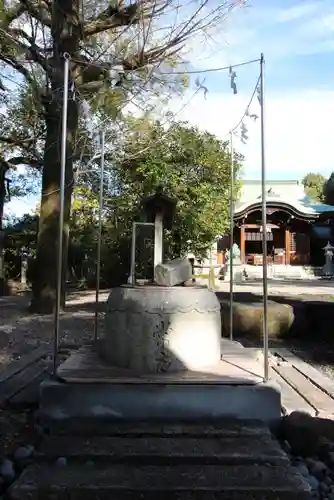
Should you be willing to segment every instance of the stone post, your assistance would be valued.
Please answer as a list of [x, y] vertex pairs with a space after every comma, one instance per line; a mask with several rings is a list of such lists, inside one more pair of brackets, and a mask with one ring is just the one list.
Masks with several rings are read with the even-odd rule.
[[155, 231], [154, 234], [154, 267], [155, 267], [163, 262], [163, 214], [160, 212], [158, 212], [155, 217], [154, 226]]
[[21, 284], [25, 286], [27, 283], [27, 277], [28, 259], [28, 251], [27, 253], [26, 249], [23, 249], [21, 256]]

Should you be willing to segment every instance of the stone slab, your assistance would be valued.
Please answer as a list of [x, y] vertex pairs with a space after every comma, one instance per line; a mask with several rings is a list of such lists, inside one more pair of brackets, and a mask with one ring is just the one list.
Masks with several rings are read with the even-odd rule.
[[134, 384], [124, 383], [120, 380], [116, 383], [109, 384], [103, 383], [68, 383], [52, 380], [48, 380], [41, 383], [40, 413], [43, 418], [56, 420], [70, 418], [96, 418], [98, 423], [98, 418], [123, 419], [186, 419], [190, 421], [195, 421], [200, 418], [236, 418], [244, 420], [260, 420], [270, 422], [279, 420], [281, 415], [281, 405], [279, 387], [271, 383], [245, 384], [209, 383], [174, 384], [169, 382], [153, 384], [138, 383]]
[[248, 356], [240, 349], [242, 354], [238, 357], [236, 353], [237, 351], [227, 352], [219, 363], [213, 366], [204, 367], [200, 371], [186, 370], [175, 372], [149, 373], [116, 367], [102, 360], [97, 353], [93, 350], [92, 346], [84, 346], [75, 352], [60, 365], [57, 371], [57, 375], [60, 380], [68, 383], [133, 384], [183, 384], [198, 383], [205, 384], [250, 385], [262, 383], [263, 368], [260, 363], [256, 362], [251, 354]]
[[43, 442], [39, 451], [39, 457], [49, 461], [55, 461], [59, 457], [65, 457], [69, 460], [93, 461], [116, 462], [134, 462], [142, 464], [147, 463], [161, 464], [176, 463], [235, 464], [263, 464], [280, 465], [289, 463], [289, 459], [275, 439], [268, 435], [258, 436], [192, 437], [176, 436], [172, 437], [142, 436], [138, 437], [110, 436], [68, 436], [48, 436]]
[[271, 433], [267, 425], [263, 422], [255, 420], [248, 420], [245, 422], [235, 419], [198, 419], [189, 423], [189, 420], [170, 420], [166, 419], [157, 421], [147, 420], [114, 420], [99, 418], [97, 426], [95, 418], [69, 418], [55, 421], [43, 422], [49, 434], [56, 435], [87, 436], [112, 436], [135, 437], [149, 436], [154, 437], [211, 437], [224, 438], [247, 437], [260, 438], [263, 436], [271, 437]]
[[65, 499], [95, 500], [136, 500], [140, 499], [145, 500], [182, 500], [234, 500], [311, 500], [310, 488], [299, 473], [291, 467], [275, 466], [217, 466], [211, 465], [139, 466], [127, 464], [123, 465], [112, 464], [111, 466], [95, 465], [82, 467], [82, 464], [69, 464], [64, 467], [49, 465], [33, 465], [24, 470], [18, 481], [11, 487], [10, 496], [12, 500], [61, 500]]

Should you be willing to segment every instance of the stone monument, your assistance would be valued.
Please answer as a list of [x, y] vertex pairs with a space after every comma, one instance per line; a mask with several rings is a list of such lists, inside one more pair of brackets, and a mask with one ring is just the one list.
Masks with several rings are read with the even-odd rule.
[[192, 277], [192, 269], [188, 259], [179, 258], [164, 263], [163, 257], [164, 227], [171, 227], [176, 203], [159, 191], [143, 202], [146, 223], [154, 224], [155, 234], [154, 270], [155, 282], [148, 284], [137, 285], [133, 262], [132, 263], [129, 284], [111, 290], [106, 306], [104, 334], [96, 344], [84, 346], [76, 351], [58, 367], [56, 379], [44, 381], [41, 386], [40, 413], [42, 420], [50, 425], [81, 419], [93, 419], [94, 425], [98, 426], [100, 421], [119, 420], [134, 421], [151, 419], [196, 422], [200, 419], [234, 418], [270, 421], [278, 421], [281, 413], [280, 389], [269, 382], [263, 382], [263, 368], [250, 356], [241, 353], [242, 348], [225, 342], [221, 344], [221, 319], [220, 304], [215, 293], [204, 286], [182, 286]]
[[230, 267], [232, 262], [233, 281], [240, 282], [245, 280], [244, 270], [240, 258], [240, 250], [237, 244], [235, 242], [232, 247], [232, 255], [230, 255], [230, 251], [226, 251], [226, 263], [224, 267], [224, 281], [230, 281]]
[[323, 248], [325, 256], [325, 264], [323, 268], [324, 275], [328, 277], [332, 277], [334, 273], [333, 272], [333, 254], [334, 248], [329, 241], [328, 241], [325, 247]]
[[189, 281], [193, 275], [190, 260], [181, 258], [163, 262], [164, 234], [164, 227], [171, 228], [176, 203], [158, 189], [156, 193], [143, 201], [145, 218], [146, 222], [154, 221], [155, 227], [154, 250], [154, 271], [155, 283], [150, 285], [136, 285], [135, 275], [131, 277], [131, 284], [113, 290], [109, 296], [106, 308], [106, 325], [100, 348], [100, 352], [104, 359], [119, 367], [144, 371], [162, 372], [179, 371], [190, 369], [194, 370], [217, 364], [221, 356], [220, 346], [221, 336], [220, 304], [215, 294], [204, 286], [180, 286]]

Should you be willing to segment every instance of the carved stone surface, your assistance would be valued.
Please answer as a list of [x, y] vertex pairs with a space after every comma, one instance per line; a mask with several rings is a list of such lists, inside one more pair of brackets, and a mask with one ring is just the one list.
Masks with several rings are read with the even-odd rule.
[[138, 370], [155, 372], [178, 371], [189, 369], [195, 370], [218, 363], [221, 355], [220, 349], [221, 331], [220, 304], [215, 294], [204, 287], [167, 287], [151, 286], [137, 287], [123, 286], [112, 290], [107, 302], [105, 318], [105, 330], [100, 353], [103, 358], [116, 366]]
[[187, 259], [182, 259], [178, 258], [180, 259], [175, 259], [170, 262], [158, 264], [155, 268], [155, 281], [158, 285], [170, 287], [183, 283], [187, 281], [191, 278], [192, 274], [192, 267], [190, 261]]

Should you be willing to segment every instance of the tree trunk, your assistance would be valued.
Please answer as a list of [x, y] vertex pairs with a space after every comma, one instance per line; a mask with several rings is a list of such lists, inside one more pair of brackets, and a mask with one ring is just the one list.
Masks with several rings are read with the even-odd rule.
[[[33, 281], [33, 296], [31, 304], [31, 310], [40, 313], [52, 313], [55, 307], [57, 274], [57, 250], [59, 219], [60, 158], [61, 152], [64, 66], [64, 54], [67, 53], [72, 58], [78, 54], [81, 31], [81, 23], [79, 17], [79, 0], [54, 0], [52, 8], [52, 26], [51, 30], [53, 41], [53, 58], [49, 60], [53, 70], [49, 76], [51, 81], [51, 93], [45, 101], [47, 135], [44, 156], [41, 208], [38, 235], [35, 275]], [[62, 279], [61, 304], [65, 304], [65, 290], [69, 237], [69, 225], [71, 202], [73, 187], [73, 159], [74, 145], [78, 124], [78, 103], [69, 91], [67, 127], [67, 147], [65, 181], [65, 194], [62, 265]], [[69, 81], [69, 88], [72, 88], [72, 74], [70, 70]]]
[[[31, 311], [45, 314], [52, 313], [55, 306], [56, 293], [59, 222], [60, 196], [60, 167], [61, 145], [62, 115], [62, 103], [52, 101], [46, 105], [47, 112], [46, 117], [47, 134], [45, 146], [41, 204], [38, 233], [36, 264], [34, 271], [33, 285], [32, 289], [33, 295], [31, 306]], [[65, 303], [65, 289], [69, 235], [69, 226], [71, 202], [73, 187], [73, 163], [72, 159], [73, 149], [73, 141], [78, 123], [78, 107], [76, 102], [70, 99], [68, 103], [67, 142], [67, 157], [65, 175], [65, 191], [62, 261], [62, 280], [61, 301], [62, 307]]]

